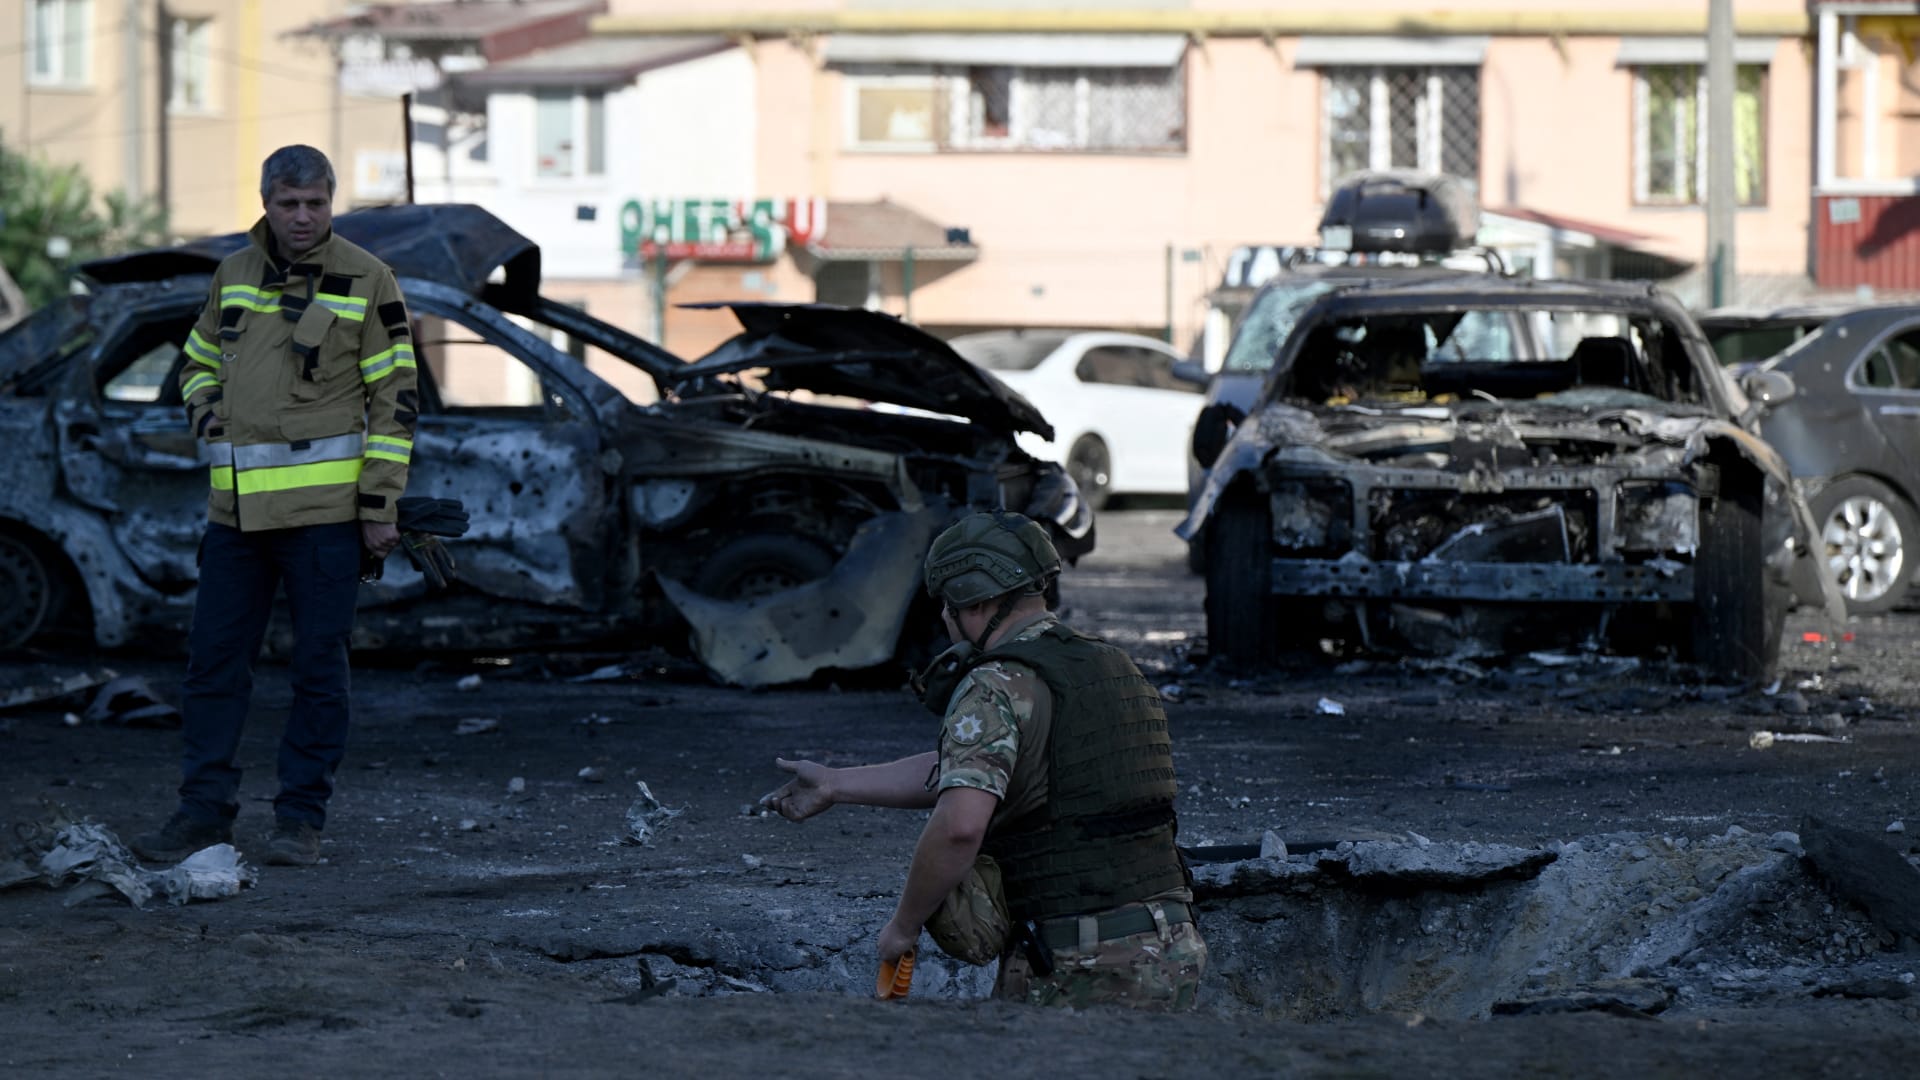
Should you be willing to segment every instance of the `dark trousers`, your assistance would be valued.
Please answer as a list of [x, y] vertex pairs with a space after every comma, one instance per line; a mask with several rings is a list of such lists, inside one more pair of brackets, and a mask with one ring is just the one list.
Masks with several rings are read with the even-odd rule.
[[181, 811], [200, 821], [232, 820], [237, 814], [241, 772], [235, 761], [251, 698], [253, 663], [260, 650], [277, 592], [284, 585], [295, 639], [290, 668], [293, 701], [278, 753], [277, 815], [323, 827], [334, 774], [344, 755], [350, 717], [348, 645], [354, 618], [362, 543], [358, 522], [247, 532], [210, 522], [202, 542], [199, 585], [189, 643], [189, 661], [181, 692], [184, 724]]

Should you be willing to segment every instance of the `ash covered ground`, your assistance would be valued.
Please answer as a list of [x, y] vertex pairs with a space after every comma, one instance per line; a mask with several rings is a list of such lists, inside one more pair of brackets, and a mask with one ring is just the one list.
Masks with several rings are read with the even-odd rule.
[[[1919, 916], [1841, 879], [1871, 860], [1864, 837], [1910, 872], [1920, 840], [1920, 614], [1905, 613], [1833, 627], [1797, 612], [1775, 692], [1703, 686], [1681, 669], [1555, 653], [1494, 665], [1358, 662], [1236, 679], [1200, 667], [1202, 580], [1187, 573], [1171, 510], [1104, 515], [1100, 549], [1064, 580], [1070, 619], [1127, 647], [1168, 694], [1181, 782], [1181, 843], [1199, 850], [1200, 918], [1215, 956], [1198, 1015], [1148, 1018], [1118, 1010], [1038, 1011], [982, 1000], [989, 976], [924, 950], [911, 999], [872, 1002], [873, 942], [902, 878], [920, 815], [843, 807], [801, 826], [753, 812], [779, 754], [843, 764], [902, 756], [930, 747], [935, 722], [900, 690], [850, 686], [749, 693], [710, 686], [693, 670], [657, 656], [515, 655], [510, 663], [358, 669], [356, 726], [319, 868], [268, 868], [235, 898], [142, 908], [71, 885], [0, 890], [0, 1065], [11, 1074], [135, 1072], [162, 1075], [319, 1066], [363, 1074], [870, 1074], [988, 1053], [1001, 1073], [1400, 1075], [1411, 1073], [1881, 1075], [1907, 1070], [1920, 1048], [1920, 947], [1898, 929]], [[177, 734], [66, 718], [70, 700], [0, 711], [0, 810], [8, 823], [41, 822], [51, 804], [130, 836], [171, 809]], [[283, 669], [265, 667], [242, 759], [248, 771], [237, 846], [257, 851], [270, 828], [277, 715], [289, 701]], [[118, 656], [50, 659], [0, 668], [11, 685], [104, 665], [175, 694], [178, 664]]]

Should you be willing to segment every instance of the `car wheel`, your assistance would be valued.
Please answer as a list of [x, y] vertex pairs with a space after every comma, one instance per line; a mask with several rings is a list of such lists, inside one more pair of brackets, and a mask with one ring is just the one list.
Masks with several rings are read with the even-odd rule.
[[54, 579], [50, 568], [33, 547], [18, 537], [0, 534], [0, 652], [22, 646], [44, 629], [52, 603]]
[[1890, 610], [1904, 598], [1915, 567], [1905, 551], [1907, 540], [1920, 541], [1914, 509], [1883, 483], [1863, 475], [1842, 478], [1822, 490], [1810, 506], [1821, 534], [1814, 541], [1815, 564], [1838, 587], [1850, 614], [1869, 614]]
[[1278, 607], [1271, 594], [1272, 538], [1270, 506], [1264, 497], [1248, 496], [1219, 503], [1203, 534], [1206, 542], [1206, 609], [1209, 647], [1213, 655], [1239, 666], [1265, 666], [1277, 660], [1278, 632], [1275, 623]]
[[1093, 435], [1085, 435], [1076, 440], [1069, 452], [1066, 468], [1088, 505], [1096, 511], [1103, 508], [1107, 501], [1112, 478], [1110, 453], [1104, 441]]
[[1752, 682], [1764, 679], [1773, 669], [1778, 655], [1780, 622], [1784, 617], [1784, 607], [1768, 604], [1761, 524], [1761, 489], [1759, 483], [1743, 483], [1733, 488], [1724, 484], [1720, 496], [1702, 504], [1696, 560], [1691, 633], [1693, 660], [1710, 673], [1733, 681]]
[[708, 597], [729, 602], [753, 601], [828, 576], [836, 560], [830, 551], [805, 537], [755, 532], [724, 542], [704, 561], [692, 582], [694, 590]]

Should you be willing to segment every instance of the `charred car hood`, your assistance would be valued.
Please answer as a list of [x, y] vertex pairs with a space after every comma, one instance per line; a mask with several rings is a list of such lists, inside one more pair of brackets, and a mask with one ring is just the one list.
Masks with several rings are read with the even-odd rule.
[[961, 417], [1005, 432], [1029, 431], [1051, 440], [1055, 432], [1031, 402], [959, 355], [943, 341], [891, 315], [870, 310], [818, 304], [707, 303], [687, 307], [732, 309], [744, 330], [678, 373], [680, 383], [758, 368], [767, 369], [763, 384], [770, 390], [797, 390], [862, 399]]
[[[386, 206], [354, 211], [334, 218], [334, 233], [364, 248], [392, 268], [397, 276], [433, 280], [479, 295], [497, 269], [504, 269], [505, 283], [498, 287], [500, 306], [512, 308], [516, 300], [530, 301], [538, 292], [541, 272], [539, 246], [481, 207], [463, 204]], [[81, 267], [85, 276], [102, 285], [157, 280], [188, 273], [211, 273], [221, 260], [249, 244], [246, 232], [201, 238], [176, 247], [148, 250], [95, 260]]]

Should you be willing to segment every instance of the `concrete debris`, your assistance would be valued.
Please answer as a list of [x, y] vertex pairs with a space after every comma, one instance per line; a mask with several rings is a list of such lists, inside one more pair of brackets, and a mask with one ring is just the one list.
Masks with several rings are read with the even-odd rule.
[[45, 681], [0, 691], [0, 711], [56, 701], [108, 683], [118, 677], [115, 671], [105, 668], [50, 678]]
[[1168, 703], [1180, 703], [1185, 697], [1185, 688], [1179, 683], [1169, 683], [1159, 687], [1158, 691], [1161, 697]]
[[[1558, 857], [1553, 851], [1496, 844], [1437, 844], [1423, 837], [1408, 841], [1343, 841], [1333, 846], [1290, 856], [1275, 833], [1263, 834], [1262, 857], [1243, 861], [1205, 864], [1192, 867], [1196, 893], [1202, 900], [1247, 895], [1298, 885], [1349, 885], [1393, 891], [1436, 888], [1458, 888], [1497, 881], [1532, 877]], [[1277, 854], [1265, 855], [1267, 835], [1274, 836]]]
[[510, 779], [507, 784], [507, 793], [516, 795], [524, 793], [526, 789], [526, 782], [523, 777], [515, 776]]
[[1869, 832], [1841, 826], [1810, 815], [1802, 821], [1801, 834], [1808, 862], [1836, 893], [1861, 907], [1878, 925], [1891, 932], [1920, 941], [1920, 873], [1896, 851]]
[[670, 808], [663, 805], [654, 795], [645, 781], [636, 781], [637, 796], [626, 811], [627, 834], [622, 839], [628, 844], [649, 845], [657, 831], [685, 812], [685, 808]]
[[483, 682], [482, 677], [477, 673], [461, 677], [455, 684], [456, 689], [462, 691], [474, 691], [479, 689]]
[[580, 769], [577, 774], [577, 778], [586, 783], [603, 783], [606, 778], [604, 769], [596, 766], [587, 766]]
[[626, 677], [629, 673], [628, 667], [623, 664], [609, 664], [598, 668], [591, 672], [568, 679], [569, 682], [582, 683], [617, 680]]
[[1779, 743], [1847, 743], [1851, 741], [1850, 736], [1839, 736], [1810, 733], [1779, 733], [1763, 730], [1752, 733], [1749, 740], [1749, 747], [1756, 750], [1766, 750]]
[[495, 732], [499, 729], [500, 723], [497, 719], [489, 718], [467, 718], [458, 722], [455, 731], [455, 735], [464, 736]]
[[73, 820], [63, 808], [50, 806], [43, 821], [15, 828], [18, 843], [11, 859], [0, 866], [0, 889], [37, 882], [53, 889], [73, 884], [74, 892], [66, 901], [67, 907], [100, 896], [119, 894], [136, 907], [145, 908], [158, 898], [175, 905], [232, 897], [256, 881], [256, 873], [230, 844], [219, 844], [200, 850], [166, 871], [154, 871], [143, 868], [110, 829], [88, 820]]
[[1259, 853], [1260, 859], [1285, 859], [1289, 856], [1287, 846], [1280, 836], [1272, 830], [1266, 830], [1262, 836]]
[[145, 678], [138, 676], [127, 676], [114, 679], [100, 688], [82, 718], [85, 723], [147, 728], [178, 728], [183, 721], [177, 708], [161, 699], [153, 690]]
[[81, 725], [82, 719], [78, 713], [68, 712], [63, 715], [62, 720], [63, 725], [69, 727], [77, 727]]
[[1885, 832], [1894, 834], [1906, 832], [1906, 827], [1903, 820], [1895, 820], [1886, 827]]
[[1323, 697], [1318, 700], [1317, 711], [1323, 715], [1345, 715], [1345, 707], [1340, 703], [1328, 698]]

